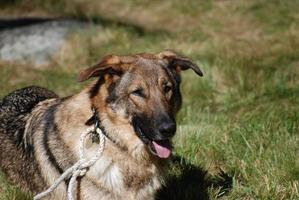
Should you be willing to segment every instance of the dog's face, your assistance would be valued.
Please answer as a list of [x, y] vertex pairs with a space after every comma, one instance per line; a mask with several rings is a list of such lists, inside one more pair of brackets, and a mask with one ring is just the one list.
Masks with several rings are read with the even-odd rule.
[[176, 131], [176, 125], [175, 116], [181, 105], [180, 82], [180, 71], [191, 68], [201, 77], [202, 73], [197, 66], [188, 59], [180, 57], [172, 51], [166, 51], [157, 55], [147, 54], [139, 54], [132, 56], [121, 57], [115, 56], [110, 56], [106, 57], [97, 64], [81, 72], [78, 79], [81, 81], [93, 76], [98, 76], [102, 77], [98, 82], [98, 86], [93, 89], [92, 95], [97, 95], [100, 85], [105, 85], [106, 90], [105, 101], [105, 107], [107, 108], [108, 116], [111, 116], [112, 121], [119, 120], [123, 121], [133, 127], [135, 133], [154, 155], [164, 158], [170, 157], [171, 151], [171, 139], [174, 135]]

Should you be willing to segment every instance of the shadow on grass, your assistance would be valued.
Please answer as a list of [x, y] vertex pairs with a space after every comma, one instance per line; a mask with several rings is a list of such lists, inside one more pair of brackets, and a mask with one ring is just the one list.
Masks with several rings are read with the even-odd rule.
[[163, 35], [169, 35], [170, 33], [162, 29], [148, 30], [143, 27], [139, 25], [134, 23], [121, 20], [115, 20], [107, 18], [103, 16], [91, 17], [87, 17], [83, 15], [81, 16], [76, 16], [54, 17], [24, 17], [0, 18], [0, 31], [4, 30], [9, 29], [17, 28], [27, 26], [44, 23], [44, 22], [55, 21], [60, 22], [58, 21], [63, 21], [67, 20], [71, 21], [75, 21], [83, 23], [87, 23], [96, 25], [100, 25], [104, 27], [116, 26], [120, 27], [124, 27], [129, 29], [136, 33], [140, 36], [148, 35], [148, 34], [156, 36]]
[[232, 178], [223, 172], [214, 177], [209, 176], [206, 170], [186, 162], [186, 160], [179, 156], [175, 156], [172, 161], [172, 171], [167, 180], [166, 185], [159, 191], [157, 195], [156, 200], [188, 200], [209, 199], [209, 191], [213, 189], [213, 190], [217, 191], [215, 195], [216, 197], [220, 197], [228, 193], [232, 187]]

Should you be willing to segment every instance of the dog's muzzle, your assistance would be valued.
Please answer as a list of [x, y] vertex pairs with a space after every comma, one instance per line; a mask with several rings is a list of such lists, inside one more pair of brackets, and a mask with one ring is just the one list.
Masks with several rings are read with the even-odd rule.
[[140, 127], [136, 127], [136, 132], [139, 137], [148, 147], [151, 153], [161, 158], [167, 158], [171, 155], [172, 151], [172, 146], [171, 139], [174, 134], [175, 133], [168, 133], [167, 136], [163, 137], [160, 133], [155, 136], [157, 136], [156, 138], [152, 138], [146, 135]]

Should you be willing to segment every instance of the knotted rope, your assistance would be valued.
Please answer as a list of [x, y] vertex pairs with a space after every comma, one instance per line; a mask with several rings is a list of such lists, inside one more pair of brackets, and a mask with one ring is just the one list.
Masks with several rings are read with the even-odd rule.
[[[67, 199], [70, 200], [74, 200], [73, 196], [74, 190], [74, 186], [76, 185], [76, 181], [77, 177], [86, 175], [87, 169], [85, 168], [88, 168], [95, 164], [96, 161], [98, 160], [102, 153], [104, 149], [105, 143], [105, 136], [100, 128], [96, 127], [84, 133], [80, 136], [79, 153], [80, 158], [79, 159], [74, 165], [66, 170], [50, 187], [46, 190], [38, 194], [34, 197], [34, 200], [38, 200], [46, 196], [52, 192], [57, 188], [60, 183], [66, 179], [70, 178], [70, 179], [67, 190]], [[94, 157], [93, 157], [89, 160], [85, 158], [84, 150], [85, 148], [84, 141], [88, 134], [92, 133], [94, 130], [98, 135], [100, 140], [99, 143], [99, 147]]]

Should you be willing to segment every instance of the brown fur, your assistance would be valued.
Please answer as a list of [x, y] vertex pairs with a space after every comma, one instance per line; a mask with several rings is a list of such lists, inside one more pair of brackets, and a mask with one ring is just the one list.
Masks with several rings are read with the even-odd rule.
[[[131, 56], [106, 56], [99, 62], [91, 67], [84, 70], [77, 76], [80, 82], [95, 76], [100, 78], [78, 94], [63, 99], [57, 98], [41, 101], [31, 112], [26, 114], [26, 124], [23, 136], [24, 148], [8, 148], [7, 144], [12, 145], [10, 140], [5, 144], [1, 144], [0, 148], [5, 151], [1, 154], [1, 164], [11, 179], [35, 193], [39, 193], [53, 183], [64, 171], [78, 160], [78, 147], [80, 135], [91, 125], [87, 123], [93, 115], [92, 108], [96, 110], [102, 126], [108, 137], [102, 156], [88, 171], [86, 175], [78, 180], [77, 191], [77, 199], [154, 199], [155, 191], [161, 187], [167, 164], [167, 159], [160, 158], [149, 150], [150, 141], [171, 140], [175, 130], [175, 125], [162, 133], [161, 124], [167, 122], [171, 123], [175, 122], [175, 116], [181, 105], [181, 98], [179, 89], [180, 79], [180, 71], [191, 68], [199, 75], [203, 75], [198, 67], [188, 59], [179, 56], [170, 50], [157, 55], [149, 54], [138, 54]], [[24, 159], [19, 158], [20, 162], [10, 168], [6, 163], [11, 163], [8, 154], [15, 156], [28, 156], [32, 164], [25, 163], [34, 170], [28, 170], [34, 172], [31, 177], [13, 177], [9, 171], [17, 171], [16, 166], [22, 169], [22, 163]], [[66, 194], [66, 183], [62, 183], [47, 199], [63, 199]], [[97, 149], [97, 143], [92, 143], [88, 137], [86, 144], [87, 157], [92, 157]], [[29, 147], [34, 147], [29, 153], [24, 150]], [[0, 137], [7, 138], [4, 133], [0, 131]], [[144, 133], [146, 137], [142, 139], [141, 133]]]

